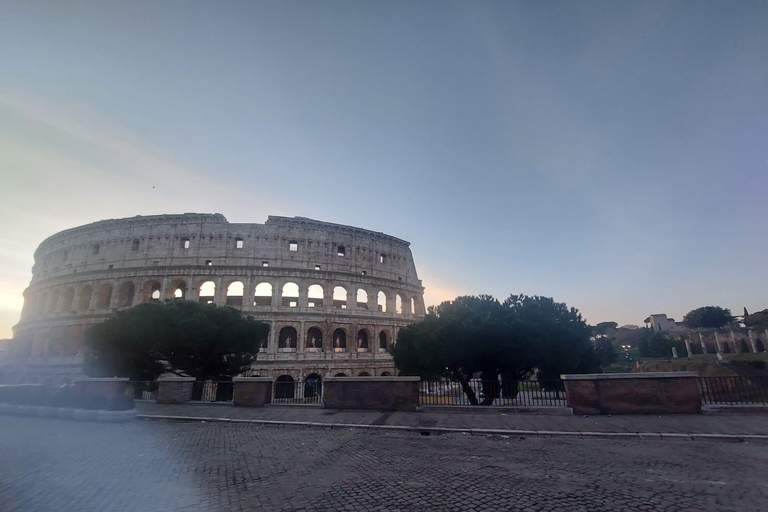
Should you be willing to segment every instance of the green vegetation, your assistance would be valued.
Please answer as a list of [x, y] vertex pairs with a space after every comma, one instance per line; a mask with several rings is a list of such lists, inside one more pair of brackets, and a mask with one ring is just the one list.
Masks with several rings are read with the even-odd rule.
[[693, 310], [687, 313], [683, 319], [683, 323], [689, 328], [693, 329], [702, 328], [720, 328], [732, 323], [735, 319], [730, 310], [715, 306], [705, 306]]

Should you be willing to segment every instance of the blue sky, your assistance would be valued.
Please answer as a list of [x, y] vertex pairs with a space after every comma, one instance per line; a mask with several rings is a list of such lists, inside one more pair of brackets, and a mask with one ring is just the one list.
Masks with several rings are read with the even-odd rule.
[[136, 2], [3, 2], [0, 6], [0, 244], [0, 337], [7, 337], [18, 319], [36, 245], [55, 231], [101, 219], [156, 213], [219, 212], [236, 222], [264, 222], [268, 214], [309, 217], [382, 231], [410, 241], [429, 304], [464, 294], [544, 294], [579, 308], [588, 320], [640, 324], [649, 313], [665, 312], [676, 318], [702, 305], [757, 309], [768, 308], [768, 238], [764, 227], [768, 205], [768, 2], [192, 2]]

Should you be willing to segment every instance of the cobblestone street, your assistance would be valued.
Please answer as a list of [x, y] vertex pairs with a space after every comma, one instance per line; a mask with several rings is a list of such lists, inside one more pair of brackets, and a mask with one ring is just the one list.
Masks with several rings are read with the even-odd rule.
[[0, 416], [0, 511], [48, 512], [293, 510], [421, 510], [425, 511], [522, 510], [653, 510], [676, 511], [768, 509], [768, 444], [660, 440], [634, 441], [599, 439], [530, 439], [455, 435], [427, 436], [342, 429], [264, 427], [242, 424], [138, 421], [125, 424], [84, 423]]

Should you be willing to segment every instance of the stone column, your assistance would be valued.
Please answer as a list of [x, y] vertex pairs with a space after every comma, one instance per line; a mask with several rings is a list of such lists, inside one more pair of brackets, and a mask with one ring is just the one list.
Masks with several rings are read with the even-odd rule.
[[249, 309], [253, 307], [255, 292], [255, 286], [253, 283], [253, 276], [248, 275], [243, 280], [243, 297], [241, 310], [247, 308]]
[[737, 354], [740, 353], [740, 345], [736, 343], [734, 335], [732, 330], [729, 330], [730, 340], [733, 348], [733, 352]]
[[273, 354], [277, 353], [277, 341], [278, 343], [277, 334], [275, 331], [275, 322], [271, 320], [270, 325], [270, 331], [268, 339], [268, 353]]
[[213, 303], [219, 306], [225, 304], [226, 300], [226, 291], [223, 286], [223, 279], [220, 277], [213, 279], [215, 285], [215, 289], [214, 294]]
[[690, 342], [687, 336], [683, 336], [683, 341], [684, 341], [688, 356], [690, 359], [692, 354]]
[[349, 283], [346, 285], [347, 291], [347, 310], [357, 310], [357, 300], [356, 285], [353, 283]]
[[300, 308], [308, 308], [308, 291], [309, 285], [307, 281], [303, 280], [299, 280], [297, 283], [299, 287], [299, 291], [298, 306]]
[[275, 279], [272, 283], [273, 288], [272, 303], [271, 302], [272, 307], [278, 307], [281, 305], [282, 297], [282, 286], [283, 284], [280, 279]]
[[112, 285], [113, 287], [113, 292], [108, 307], [111, 309], [117, 309], [119, 305], [120, 301], [120, 283], [117, 281], [113, 281]]
[[754, 332], [750, 329], [748, 332], [750, 343], [752, 350], [753, 353], [757, 353], [757, 349]]
[[721, 341], [720, 340], [719, 335], [717, 331], [714, 331], [715, 341], [716, 339], [717, 352], [719, 353], [723, 353]]
[[[301, 321], [298, 329], [297, 330], [297, 342], [296, 346], [297, 353], [304, 353], [306, 350], [306, 335], [305, 322]], [[306, 301], [306, 294], [305, 299]]]
[[406, 315], [412, 315], [413, 313], [411, 306], [411, 301], [408, 295], [404, 293], [403, 298], [403, 314]]
[[395, 294], [393, 290], [385, 291], [386, 297], [387, 312], [390, 313], [396, 314], [395, 303]]
[[707, 348], [705, 343], [703, 337], [702, 333], [698, 333], [700, 344], [702, 348], [704, 354], [708, 353], [707, 352]]

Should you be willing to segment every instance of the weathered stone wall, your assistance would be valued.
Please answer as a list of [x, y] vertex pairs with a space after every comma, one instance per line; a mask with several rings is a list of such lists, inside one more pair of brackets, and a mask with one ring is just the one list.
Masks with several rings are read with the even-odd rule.
[[415, 411], [419, 404], [418, 377], [343, 377], [326, 379], [324, 383], [323, 401], [326, 408], [339, 409], [374, 410], [391, 411]]
[[[56, 385], [63, 380], [81, 377], [83, 335], [88, 326], [104, 321], [114, 312], [149, 300], [182, 299], [229, 305], [270, 324], [270, 338], [253, 367], [252, 374], [273, 377], [288, 375], [299, 381], [312, 374], [321, 376], [395, 373], [388, 349], [401, 327], [420, 319], [424, 315], [423, 288], [418, 278], [408, 242], [382, 233], [308, 219], [270, 216], [265, 224], [230, 224], [221, 214], [182, 214], [107, 220], [67, 230], [47, 238], [36, 251], [32, 282], [24, 294], [24, 308], [11, 345], [11, 364], [4, 368], [7, 382], [46, 382]], [[295, 336], [280, 336], [284, 328], [295, 328]], [[343, 337], [346, 347], [334, 346]], [[271, 295], [256, 294], [268, 288]]]
[[701, 400], [697, 383], [697, 375], [693, 372], [671, 372], [666, 373], [610, 374], [563, 375], [566, 391], [568, 406], [573, 408], [574, 414], [696, 414], [701, 412]]
[[234, 377], [234, 383], [233, 404], [236, 406], [259, 407], [271, 402], [273, 384], [272, 379], [267, 377], [261, 378]]
[[190, 402], [192, 395], [192, 388], [195, 378], [179, 377], [171, 377], [167, 378], [162, 378], [158, 380], [159, 385], [156, 403], [163, 404], [176, 404]]

